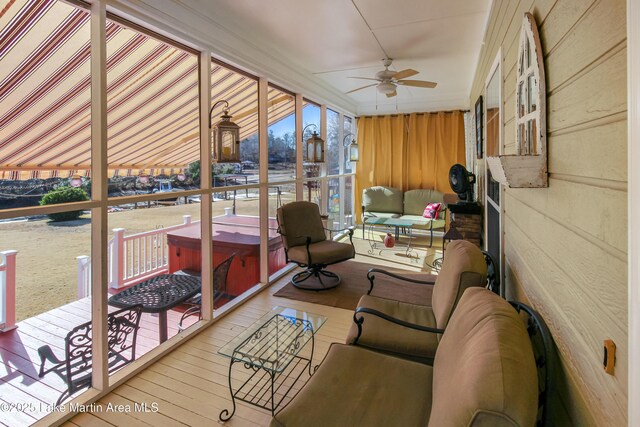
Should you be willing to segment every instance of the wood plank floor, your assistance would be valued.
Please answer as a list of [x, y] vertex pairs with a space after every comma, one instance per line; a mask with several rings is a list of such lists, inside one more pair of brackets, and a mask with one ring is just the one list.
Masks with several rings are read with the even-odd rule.
[[[48, 343], [59, 358], [64, 357], [64, 339], [68, 332], [76, 326], [90, 320], [90, 298], [84, 298], [19, 322], [16, 329], [0, 334], [0, 407], [11, 404], [11, 410], [1, 412], [0, 424], [13, 427], [29, 425], [46, 415], [66, 387], [64, 381], [52, 372], [43, 378], [38, 377], [40, 360], [37, 349]], [[137, 338], [136, 353], [138, 357], [146, 353], [158, 345], [158, 318], [154, 315], [143, 313]], [[182, 312], [172, 310], [168, 314], [168, 336], [172, 337], [178, 332], [177, 325]], [[195, 322], [197, 318], [191, 317], [187, 324]], [[117, 309], [109, 307], [110, 311]]]
[[[229, 359], [216, 353], [220, 348], [276, 305], [292, 308], [326, 316], [328, 320], [316, 334], [314, 364], [321, 362], [332, 342], [343, 342], [352, 321], [353, 311], [281, 298], [272, 296], [289, 280], [290, 274], [261, 293], [165, 357], [119, 387], [99, 401], [104, 409], [109, 404], [129, 405], [132, 409], [135, 403], [147, 403], [148, 409], [157, 404], [157, 412], [96, 412], [79, 414], [64, 425], [71, 426], [181, 426], [185, 425], [198, 426], [217, 424], [221, 410], [232, 408], [228, 385]], [[235, 415], [225, 424], [231, 426], [253, 426], [268, 425], [271, 418], [270, 412], [238, 401]], [[305, 372], [290, 393], [294, 395], [309, 377]], [[233, 369], [234, 378], [242, 376], [242, 370]]]

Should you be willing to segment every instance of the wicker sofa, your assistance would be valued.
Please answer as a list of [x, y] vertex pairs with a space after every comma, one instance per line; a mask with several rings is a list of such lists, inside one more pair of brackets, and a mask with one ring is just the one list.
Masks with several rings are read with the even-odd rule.
[[[426, 221], [426, 224], [417, 224], [412, 227], [415, 229], [430, 230], [430, 247], [433, 241], [433, 231], [439, 229], [444, 229], [446, 224], [446, 209], [444, 205], [444, 194], [437, 191], [426, 189], [420, 189], [404, 191], [393, 187], [377, 186], [363, 189], [362, 204], [362, 213], [363, 235], [364, 237], [366, 222], [368, 218], [376, 217], [381, 218], [397, 218], [415, 221]], [[442, 203], [443, 205], [437, 220], [429, 219], [423, 217], [424, 208], [430, 203]], [[396, 228], [396, 239], [398, 236], [398, 231]]]
[[358, 426], [424, 426], [435, 427], [464, 426], [475, 427], [488, 426], [533, 427], [536, 422], [538, 407], [538, 375], [532, 345], [523, 322], [509, 303], [487, 289], [472, 287], [465, 291], [444, 332], [436, 351], [433, 366], [352, 345], [332, 344], [319, 369], [289, 404], [272, 418], [271, 427]]

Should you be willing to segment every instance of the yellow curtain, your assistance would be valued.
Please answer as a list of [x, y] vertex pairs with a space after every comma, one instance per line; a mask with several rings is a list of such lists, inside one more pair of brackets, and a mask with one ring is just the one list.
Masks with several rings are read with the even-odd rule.
[[431, 113], [413, 113], [408, 115], [360, 117], [357, 123], [357, 137], [360, 150], [360, 160], [357, 164], [355, 194], [355, 209], [360, 213], [362, 190], [375, 185], [389, 186], [405, 190], [416, 189], [434, 189], [443, 193], [450, 193], [448, 174], [450, 167], [457, 162], [465, 166], [465, 138], [463, 113], [459, 111]]

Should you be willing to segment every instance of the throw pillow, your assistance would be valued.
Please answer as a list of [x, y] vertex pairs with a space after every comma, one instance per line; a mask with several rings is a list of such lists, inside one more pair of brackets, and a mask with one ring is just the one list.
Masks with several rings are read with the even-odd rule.
[[441, 209], [441, 203], [429, 203], [426, 207], [423, 213], [423, 217], [431, 219], [437, 219], [440, 211]]

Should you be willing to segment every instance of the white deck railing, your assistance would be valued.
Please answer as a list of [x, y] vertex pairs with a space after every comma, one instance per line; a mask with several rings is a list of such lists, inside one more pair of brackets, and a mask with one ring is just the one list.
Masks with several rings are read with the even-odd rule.
[[[108, 283], [109, 287], [118, 289], [135, 284], [168, 271], [168, 252], [167, 233], [187, 226], [192, 223], [190, 215], [184, 215], [182, 224], [131, 235], [125, 237], [123, 228], [114, 229], [114, 237], [108, 242]], [[91, 269], [90, 256], [78, 256], [77, 261], [77, 293], [79, 299], [91, 295]]]
[[14, 250], [0, 251], [0, 332], [4, 332], [15, 328], [16, 316], [16, 256], [18, 252]]
[[167, 233], [188, 226], [191, 222], [191, 215], [183, 215], [183, 224], [126, 236], [124, 234], [125, 230], [121, 228], [114, 229], [114, 238], [109, 241], [108, 250], [109, 274], [109, 288], [120, 288], [138, 283], [149, 278], [168, 271], [168, 261], [169, 257], [167, 239]]
[[89, 256], [84, 255], [76, 257], [78, 269], [77, 274], [77, 298], [80, 299], [91, 295], [91, 265]]

